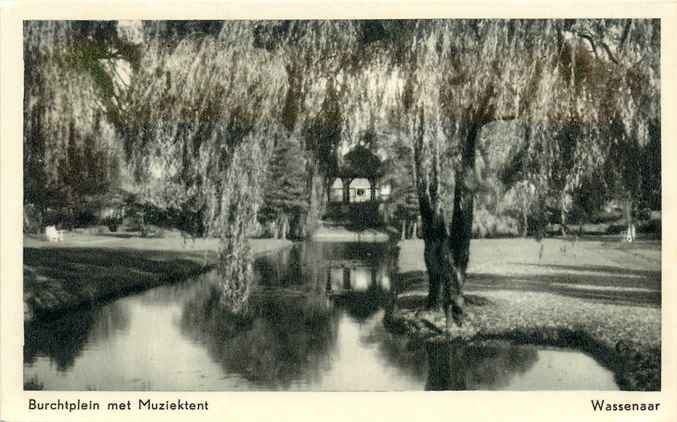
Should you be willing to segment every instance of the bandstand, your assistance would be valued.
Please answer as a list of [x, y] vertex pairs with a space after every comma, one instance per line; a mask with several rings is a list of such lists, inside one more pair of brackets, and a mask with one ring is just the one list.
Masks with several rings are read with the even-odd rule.
[[352, 204], [377, 201], [386, 199], [389, 193], [388, 186], [380, 186], [380, 180], [383, 175], [382, 163], [378, 156], [362, 145], [359, 145], [345, 155], [336, 173], [327, 178], [328, 184], [327, 188], [328, 202], [332, 204]]

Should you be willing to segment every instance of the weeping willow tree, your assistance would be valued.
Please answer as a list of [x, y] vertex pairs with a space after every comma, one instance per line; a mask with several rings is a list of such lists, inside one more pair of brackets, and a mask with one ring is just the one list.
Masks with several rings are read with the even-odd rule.
[[551, 139], [559, 128], [574, 124], [579, 127], [565, 185], [577, 186], [582, 176], [603, 163], [610, 150], [620, 143], [627, 142], [643, 145], [648, 141], [650, 124], [659, 116], [659, 49], [660, 29], [657, 21], [619, 20], [574, 21], [536, 20], [456, 20], [415, 22], [413, 30], [396, 40], [403, 48], [385, 47], [380, 59], [372, 60], [361, 74], [364, 98], [358, 97], [357, 115], [366, 110], [381, 110], [379, 122], [394, 125], [413, 146], [413, 167], [425, 242], [424, 258], [429, 276], [428, 307], [437, 306], [441, 290], [448, 324], [453, 319], [459, 325], [463, 319], [463, 290], [469, 258], [475, 196], [491, 188], [485, 181], [477, 158], [482, 152], [478, 141], [483, 128], [495, 121], [520, 120], [526, 125], [525, 140], [529, 177], [539, 191], [545, 192], [553, 179], [553, 162], [562, 162], [563, 153]]
[[78, 22], [30, 21], [24, 25], [24, 204], [36, 211], [36, 216], [42, 223], [48, 208], [55, 209], [67, 206], [74, 209], [84, 196], [96, 194], [106, 190], [117, 180], [119, 151], [114, 123], [106, 112], [108, 108], [103, 104], [116, 102], [116, 93], [113, 80], [106, 71], [107, 62], [124, 58], [133, 63], [135, 57], [133, 45], [125, 35], [119, 32], [113, 22]]
[[352, 21], [277, 21], [258, 23], [256, 27], [256, 47], [277, 53], [282, 58], [287, 80], [283, 106], [278, 117], [286, 130], [288, 137], [297, 139], [307, 152], [307, 188], [309, 195], [308, 225], [311, 231], [326, 206], [326, 177], [337, 170], [340, 144], [345, 141], [344, 106], [345, 98], [350, 95], [342, 76], [350, 69], [355, 69], [359, 60], [359, 23]]
[[[306, 149], [310, 220], [316, 219], [322, 210], [326, 175], [335, 170], [341, 146], [356, 144], [367, 131], [380, 141], [410, 146], [410, 169], [421, 215], [425, 245], [424, 257], [430, 281], [428, 306], [438, 306], [440, 292], [448, 322], [463, 320], [463, 291], [470, 251], [475, 196], [492, 188], [485, 179], [479, 157], [495, 146], [478, 142], [483, 129], [493, 122], [518, 120], [524, 124], [525, 174], [540, 193], [557, 184], [576, 190], [582, 177], [603, 163], [626, 145], [644, 145], [659, 126], [659, 21], [646, 20], [451, 20], [447, 21], [332, 21], [234, 22], [185, 25], [167, 36], [166, 23], [145, 22], [141, 41], [135, 35], [135, 49], [80, 34], [61, 22], [54, 29], [59, 35], [27, 37], [36, 48], [70, 39], [80, 40], [73, 48], [88, 70], [65, 73], [66, 77], [86, 79], [75, 92], [65, 95], [51, 126], [36, 124], [50, 134], [64, 133], [66, 126], [57, 120], [68, 106], [84, 114], [75, 124], [96, 128], [94, 110], [100, 110], [123, 143], [125, 155], [150, 201], [180, 210], [193, 234], [217, 236], [222, 240], [221, 257], [225, 299], [236, 308], [244, 305], [251, 278], [251, 253], [246, 240], [261, 205], [265, 171], [271, 157], [273, 139], [292, 138]], [[135, 64], [123, 91], [115, 88], [113, 73], [119, 66], [107, 66], [125, 52]], [[552, 136], [567, 127], [577, 127], [566, 152]], [[50, 115], [28, 100], [25, 121]], [[27, 98], [42, 98], [43, 109], [51, 99], [48, 89], [37, 86]], [[51, 69], [38, 65], [54, 82], [63, 78], [59, 68]]]
[[[462, 291], [467, 269], [474, 195], [482, 188], [482, 175], [475, 170], [478, 136], [484, 126], [497, 120], [520, 119], [526, 123], [526, 142], [530, 159], [531, 176], [539, 192], [546, 192], [553, 179], [553, 163], [560, 163], [567, 158], [571, 164], [564, 186], [579, 187], [581, 177], [603, 163], [610, 149], [620, 142], [646, 144], [648, 137], [648, 123], [657, 118], [659, 99], [659, 29], [657, 21], [494, 21], [488, 22], [466, 21], [452, 22], [436, 40], [446, 46], [424, 55], [435, 66], [444, 66], [446, 83], [437, 95], [442, 116], [430, 116], [442, 126], [431, 131], [425, 127], [426, 104], [418, 99], [418, 121], [413, 122], [417, 135], [419, 194], [422, 209], [428, 207], [427, 218], [423, 212], [426, 229], [426, 262], [431, 276], [429, 304], [435, 304], [435, 274], [439, 274], [440, 282], [444, 289], [447, 315], [450, 301], [453, 318], [460, 324], [463, 311]], [[452, 158], [454, 189], [450, 223], [439, 195], [440, 164], [450, 151]], [[553, 139], [553, 130], [575, 124], [579, 129], [575, 135], [574, 152], [566, 157]]]
[[[542, 192], [555, 180], [552, 162], [560, 162], [565, 153], [551, 140], [558, 129], [577, 125], [574, 150], [566, 152], [571, 168], [563, 184], [575, 189], [583, 175], [604, 161], [612, 147], [620, 142], [646, 143], [649, 123], [658, 119], [659, 26], [655, 21], [454, 20], [450, 21], [362, 21], [227, 23], [216, 41], [185, 41], [169, 56], [156, 47], [155, 61], [172, 70], [159, 71], [151, 64], [143, 66], [149, 79], [138, 81], [139, 89], [162, 94], [159, 98], [140, 95], [139, 110], [151, 110], [140, 122], [166, 121], [155, 128], [151, 139], [183, 140], [158, 144], [167, 164], [171, 181], [178, 176], [186, 191], [172, 196], [193, 203], [202, 220], [225, 239], [224, 250], [238, 255], [260, 199], [260, 175], [255, 169], [268, 161], [260, 140], [270, 138], [269, 133], [282, 130], [285, 136], [301, 138], [313, 159], [309, 160], [311, 211], [322, 198], [323, 176], [333, 169], [340, 143], [353, 143], [368, 130], [379, 136], [393, 131], [412, 146], [412, 170], [422, 219], [425, 248], [424, 258], [430, 281], [428, 306], [437, 306], [441, 290], [447, 319], [461, 323], [463, 316], [463, 290], [469, 258], [475, 196], [491, 187], [484, 181], [477, 157], [483, 153], [479, 140], [484, 127], [496, 121], [518, 120], [524, 122], [529, 181]], [[205, 120], [205, 110], [225, 120], [227, 129], [213, 142], [203, 142], [215, 128], [199, 130]], [[177, 123], [191, 113], [201, 113], [200, 124], [187, 128]], [[191, 151], [208, 165], [191, 166]], [[242, 190], [218, 188], [224, 179], [228, 187], [242, 186]], [[212, 145], [227, 152], [220, 154], [202, 145]], [[241, 83], [220, 85], [243, 75]], [[130, 139], [144, 139], [146, 128]], [[230, 171], [240, 176], [238, 180], [227, 179]], [[225, 60], [205, 61], [204, 57], [229, 58]], [[216, 179], [206, 175], [215, 168]], [[246, 151], [238, 162], [237, 151]], [[139, 158], [153, 156], [145, 152]]]
[[660, 135], [660, 80], [659, 76], [660, 54], [660, 27], [658, 21], [630, 20], [586, 20], [565, 23], [562, 31], [567, 41], [561, 51], [559, 68], [569, 86], [562, 86], [563, 94], [560, 98], [570, 103], [560, 118], [539, 122], [530, 134], [543, 139], [531, 143], [527, 163], [532, 175], [537, 177], [559, 202], [563, 227], [566, 223], [566, 213], [573, 204], [571, 200], [578, 192], [586, 180], [601, 176], [601, 184], [606, 187], [606, 199], [620, 199], [624, 202], [628, 227], [632, 222], [632, 198], [643, 197], [642, 182], [653, 180], [661, 171], [653, 166], [654, 176], [648, 176], [641, 170], [646, 164], [647, 151]]
[[188, 222], [185, 226], [196, 236], [213, 236], [221, 239], [219, 272], [224, 281], [224, 301], [236, 312], [245, 305], [252, 277], [252, 254], [247, 241], [262, 199], [262, 189], [273, 140], [284, 128], [278, 123], [276, 111], [281, 108], [286, 78], [282, 62], [277, 54], [253, 48], [254, 37], [253, 24], [246, 22], [233, 22], [219, 32], [184, 38], [175, 45], [166, 44], [161, 32], [148, 27], [139, 72], [132, 77], [121, 131], [128, 161], [136, 171], [136, 179], [144, 179], [145, 196], [163, 207], [179, 210]]

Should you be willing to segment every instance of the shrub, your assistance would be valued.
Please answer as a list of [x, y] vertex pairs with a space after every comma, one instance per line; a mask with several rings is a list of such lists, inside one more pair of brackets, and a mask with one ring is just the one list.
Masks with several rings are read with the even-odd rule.
[[508, 215], [493, 214], [488, 210], [484, 208], [481, 208], [475, 211], [472, 230], [474, 238], [506, 237], [519, 236], [520, 233], [517, 219]]
[[142, 229], [141, 232], [141, 237], [144, 238], [163, 238], [165, 234], [165, 230], [157, 226], [145, 224]]
[[23, 229], [24, 233], [40, 234], [42, 231], [42, 217], [40, 213], [34, 205], [30, 204], [25, 204], [23, 210]]
[[648, 233], [652, 233], [660, 235], [662, 227], [660, 219], [651, 219], [653, 220], [643, 221], [637, 225], [637, 230], [641, 232]]

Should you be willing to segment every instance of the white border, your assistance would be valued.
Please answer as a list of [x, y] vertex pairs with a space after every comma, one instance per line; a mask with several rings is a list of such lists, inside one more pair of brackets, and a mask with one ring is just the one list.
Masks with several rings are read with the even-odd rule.
[[[674, 266], [676, 255], [674, 232], [676, 171], [670, 164], [677, 157], [675, 144], [676, 84], [677, 3], [673, 1], [612, 1], [584, 2], [510, 1], [454, 2], [356, 1], [235, 1], [218, 3], [214, 1], [58, 1], [1, 3], [0, 28], [0, 96], [0, 198], [1, 340], [0, 373], [2, 380], [0, 399], [0, 421], [74, 420], [157, 419], [176, 421], [195, 418], [224, 421], [335, 421], [358, 420], [418, 421], [481, 420], [641, 420], [674, 421], [676, 396], [675, 313], [676, 292]], [[187, 19], [386, 18], [450, 18], [454, 17], [510, 18], [515, 17], [662, 17], [662, 82], [663, 224], [662, 391], [653, 393], [609, 392], [500, 392], [350, 393], [287, 393], [41, 392], [22, 392], [22, 231], [22, 181], [21, 136], [22, 114], [21, 19]], [[182, 412], [152, 413], [136, 411], [120, 412], [41, 413], [27, 411], [28, 397], [44, 400], [50, 399], [135, 400], [139, 398], [209, 400], [211, 409], [206, 412]], [[661, 402], [661, 411], [654, 413], [593, 413], [590, 399]]]

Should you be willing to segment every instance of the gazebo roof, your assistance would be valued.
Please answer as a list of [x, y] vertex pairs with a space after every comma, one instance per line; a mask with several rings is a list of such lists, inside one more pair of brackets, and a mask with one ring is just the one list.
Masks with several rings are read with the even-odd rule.
[[383, 175], [382, 163], [379, 157], [363, 145], [358, 145], [344, 155], [342, 164], [338, 168], [337, 176], [350, 177], [362, 177], [366, 178], [377, 177]]

